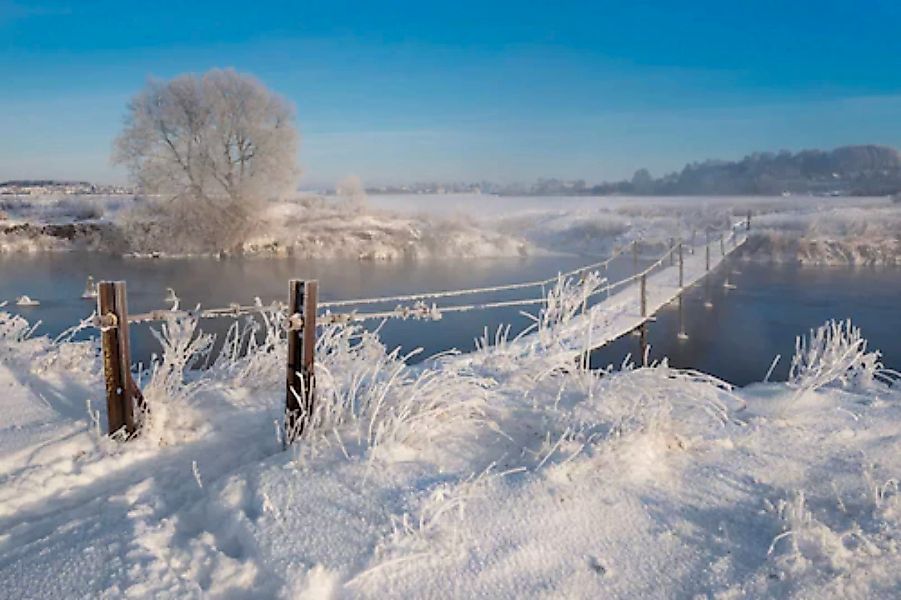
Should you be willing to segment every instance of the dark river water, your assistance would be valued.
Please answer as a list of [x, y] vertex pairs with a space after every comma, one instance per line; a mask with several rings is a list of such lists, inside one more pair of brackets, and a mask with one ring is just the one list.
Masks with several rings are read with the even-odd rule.
[[[231, 302], [250, 303], [256, 295], [264, 301], [286, 300], [289, 278], [319, 279], [321, 300], [351, 298], [501, 284], [544, 278], [594, 261], [583, 257], [533, 257], [518, 259], [467, 259], [406, 262], [312, 261], [287, 258], [206, 258], [145, 260], [76, 253], [0, 256], [0, 298], [11, 301], [6, 309], [42, 323], [37, 332], [56, 335], [93, 311], [94, 303], [80, 298], [88, 274], [97, 279], [126, 279], [131, 313], [166, 307], [164, 300], [167, 286], [176, 289], [184, 309], [200, 303], [206, 307], [226, 306]], [[650, 358], [668, 357], [674, 366], [695, 368], [739, 385], [762, 380], [775, 355], [783, 356], [773, 375], [777, 379], [786, 375], [796, 336], [832, 318], [852, 318], [870, 342], [870, 348], [882, 350], [886, 366], [901, 370], [901, 269], [814, 267], [736, 262], [723, 266], [709, 281], [689, 291], [685, 299], [685, 325], [689, 340], [677, 340], [678, 316], [675, 305], [664, 309], [649, 328]], [[470, 350], [485, 326], [492, 332], [501, 324], [511, 324], [513, 333], [530, 323], [515, 307], [498, 309], [445, 315], [441, 321], [389, 321], [380, 332], [387, 347], [424, 348], [421, 358], [451, 348]], [[638, 354], [638, 337], [628, 336], [592, 353], [592, 365], [620, 364], [627, 353]], [[145, 363], [158, 348], [145, 326], [132, 327], [133, 360]], [[447, 300], [439, 305], [537, 296], [537, 289]], [[610, 281], [632, 274], [632, 259], [622, 258], [610, 266]], [[221, 335], [230, 323], [229, 319], [204, 320], [202, 328]], [[40, 307], [14, 307], [15, 298], [24, 293], [40, 301]], [[722, 284], [727, 272], [736, 289], [725, 289]], [[708, 296], [713, 308], [703, 306]]]

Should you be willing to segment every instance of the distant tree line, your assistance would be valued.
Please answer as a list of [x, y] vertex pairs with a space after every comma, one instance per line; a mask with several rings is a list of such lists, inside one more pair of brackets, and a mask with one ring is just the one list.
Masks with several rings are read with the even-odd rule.
[[597, 185], [591, 188], [591, 193], [650, 195], [710, 194], [771, 195], [785, 192], [796, 193], [838, 193], [856, 195], [887, 195], [901, 191], [901, 154], [894, 148], [872, 145], [840, 147], [830, 151], [806, 150], [800, 152], [754, 153], [738, 161], [723, 161], [711, 160], [686, 165], [681, 171], [655, 179], [645, 168], [637, 171], [631, 180]]
[[646, 169], [640, 169], [628, 180], [590, 185], [583, 180], [565, 180], [554, 178], [541, 178], [532, 184], [499, 184], [485, 181], [476, 183], [418, 183], [401, 186], [387, 186], [366, 189], [371, 193], [448, 193], [475, 192], [510, 195], [776, 195], [787, 192], [792, 193], [859, 195], [888, 195], [901, 193], [901, 156], [895, 148], [873, 145], [839, 147], [831, 151], [807, 150], [796, 153], [787, 151], [754, 153], [736, 161], [710, 160], [688, 164], [682, 170], [656, 178]]

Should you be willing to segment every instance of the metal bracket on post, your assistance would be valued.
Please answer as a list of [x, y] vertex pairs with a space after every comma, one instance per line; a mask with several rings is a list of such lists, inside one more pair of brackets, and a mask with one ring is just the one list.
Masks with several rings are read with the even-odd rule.
[[315, 399], [315, 369], [316, 317], [318, 297], [318, 281], [291, 280], [289, 284], [288, 323], [288, 340], [286, 386], [285, 441], [288, 445], [300, 437], [309, 423], [313, 412]]
[[135, 417], [135, 409], [144, 409], [144, 399], [131, 374], [130, 346], [129, 341], [126, 285], [124, 281], [101, 281], [97, 286], [98, 321], [101, 331], [101, 343], [107, 403], [108, 427], [109, 435], [117, 435], [120, 431], [124, 432], [126, 439], [131, 437], [137, 432], [137, 423]]

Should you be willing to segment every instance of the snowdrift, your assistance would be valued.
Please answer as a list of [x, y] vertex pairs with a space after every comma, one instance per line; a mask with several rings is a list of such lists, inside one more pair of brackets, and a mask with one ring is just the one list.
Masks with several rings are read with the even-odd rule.
[[[799, 340], [789, 380], [738, 389], [704, 374], [671, 368], [664, 362], [639, 369], [629, 362], [600, 371], [583, 371], [570, 354], [555, 352], [579, 321], [570, 310], [542, 316], [527, 346], [487, 332], [475, 353], [438, 355], [414, 367], [382, 345], [376, 334], [351, 327], [327, 327], [318, 338], [318, 401], [312, 429], [286, 452], [282, 448], [284, 338], [278, 311], [262, 309], [258, 318], [235, 322], [221, 355], [209, 356], [211, 344], [191, 317], [173, 318], [158, 330], [162, 354], [138, 375], [150, 407], [141, 437], [123, 444], [103, 437], [102, 383], [96, 343], [34, 337], [27, 321], [0, 311], [0, 565], [0, 587], [12, 597], [344, 598], [427, 597], [891, 597], [899, 592], [901, 512], [898, 442], [901, 400], [896, 374], [886, 370], [850, 323], [831, 323]], [[558, 307], [577, 304], [583, 290], [560, 284]]]

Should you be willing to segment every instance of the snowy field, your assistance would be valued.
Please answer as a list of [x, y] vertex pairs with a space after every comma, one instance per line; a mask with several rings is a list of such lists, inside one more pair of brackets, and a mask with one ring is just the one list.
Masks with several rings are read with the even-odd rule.
[[[825, 264], [898, 264], [901, 260], [901, 205], [887, 198], [763, 197], [501, 197], [474, 195], [428, 195], [372, 196], [364, 201], [308, 195], [294, 200], [271, 204], [260, 218], [256, 234], [244, 244], [243, 252], [323, 258], [355, 258], [365, 260], [388, 260], [453, 257], [508, 257], [553, 253], [604, 255], [616, 246], [640, 237], [661, 242], [670, 237], [690, 238], [693, 230], [700, 236], [706, 226], [720, 227], [731, 219], [743, 217], [749, 209], [754, 212], [755, 235], [745, 252], [754, 259]], [[123, 253], [141, 253], [159, 245], [150, 227], [136, 226], [127, 216], [135, 200], [125, 196], [99, 197], [89, 196], [37, 197], [7, 197], [0, 202], [0, 252], [85, 248]]]
[[[207, 370], [189, 370], [210, 348], [190, 317], [173, 318], [160, 329], [162, 355], [139, 379], [151, 411], [145, 418], [143, 436], [122, 445], [103, 436], [102, 378], [96, 343], [32, 337], [24, 319], [0, 312], [0, 533], [0, 590], [12, 598], [135, 597], [181, 598], [706, 597], [890, 598], [901, 590], [901, 456], [901, 387], [850, 324], [826, 325], [799, 344], [788, 381], [756, 384], [740, 389], [700, 373], [669, 368], [666, 362], [639, 369], [629, 362], [601, 371], [584, 371], [574, 358], [585, 330], [605, 320], [603, 304], [582, 315], [578, 309], [585, 290], [560, 284], [533, 334], [516, 341], [488, 333], [475, 353], [442, 355], [411, 368], [372, 333], [349, 327], [327, 327], [318, 339], [318, 401], [313, 426], [302, 440], [283, 452], [278, 425], [283, 407], [285, 342], [279, 313], [268, 311], [265, 341], [240, 354], [226, 349]], [[248, 346], [247, 330], [237, 328], [230, 349]]]
[[390, 211], [464, 219], [469, 215], [479, 215], [479, 222], [490, 229], [524, 237], [531, 247], [581, 254], [602, 254], [617, 244], [637, 238], [663, 240], [673, 236], [689, 240], [694, 230], [700, 236], [706, 226], [717, 227], [753, 211], [754, 237], [746, 250], [748, 256], [760, 260], [797, 261], [812, 264], [897, 264], [901, 261], [901, 205], [887, 198], [790, 196], [780, 197], [487, 197], [476, 195], [409, 195], [405, 196], [372, 196], [369, 201], [376, 206]]

